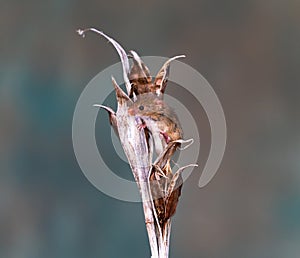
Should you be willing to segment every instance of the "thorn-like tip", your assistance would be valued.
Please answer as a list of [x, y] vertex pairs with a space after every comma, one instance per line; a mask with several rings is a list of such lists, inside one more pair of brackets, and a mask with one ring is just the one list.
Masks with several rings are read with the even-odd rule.
[[77, 29], [76, 32], [81, 36], [84, 38], [85, 36], [85, 31], [81, 29]]
[[172, 61], [180, 58], [184, 58], [187, 56], [185, 55], [177, 55], [179, 56], [175, 56], [170, 59], [170, 61]]

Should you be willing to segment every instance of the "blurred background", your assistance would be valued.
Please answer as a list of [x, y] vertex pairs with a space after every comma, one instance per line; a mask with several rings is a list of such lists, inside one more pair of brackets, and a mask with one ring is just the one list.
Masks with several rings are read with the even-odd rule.
[[[92, 26], [99, 28], [119, 41], [127, 50], [134, 49], [141, 55], [153, 55], [170, 57], [179, 54], [187, 54], [184, 62], [194, 67], [211, 83], [223, 106], [228, 126], [228, 142], [223, 162], [217, 174], [209, 184], [201, 189], [196, 186], [210, 147], [209, 125], [202, 110], [198, 115], [204, 119], [200, 132], [201, 142], [200, 166], [185, 183], [182, 196], [173, 223], [171, 242], [171, 257], [210, 258], [296, 258], [300, 256], [300, 164], [299, 105], [300, 29], [300, 2], [296, 0], [276, 1], [245, 0], [155, 1], [72, 1], [68, 0], [36, 1], [1, 1], [0, 11], [0, 56], [0, 257], [20, 258], [139, 257], [150, 257], [150, 253], [141, 204], [124, 202], [108, 197], [91, 185], [79, 168], [72, 147], [72, 117], [76, 102], [85, 86], [97, 73], [119, 60], [115, 50], [103, 39], [90, 33], [84, 40], [75, 33], [76, 29]], [[97, 133], [99, 138], [109, 138], [110, 132], [106, 112], [99, 111], [99, 116], [105, 116], [107, 129]], [[130, 170], [121, 165], [123, 176], [130, 178]]]

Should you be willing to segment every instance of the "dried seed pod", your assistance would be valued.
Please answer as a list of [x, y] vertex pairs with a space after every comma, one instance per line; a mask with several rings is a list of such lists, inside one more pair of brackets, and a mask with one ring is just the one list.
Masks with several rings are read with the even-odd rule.
[[[102, 32], [93, 28], [83, 30], [78, 30], [79, 35], [84, 36], [86, 31], [94, 31], [107, 39], [113, 44], [119, 55], [122, 63], [123, 71], [123, 76], [127, 91], [127, 94], [121, 89], [112, 77], [112, 80], [115, 90], [118, 103], [118, 108], [116, 113], [110, 108], [98, 104], [94, 105], [105, 109], [109, 113], [110, 123], [118, 134], [123, 148], [128, 160], [142, 197], [146, 226], [148, 233], [152, 257], [168, 257], [169, 240], [171, 224], [170, 218], [174, 215], [181, 194], [182, 184], [183, 183], [181, 173], [186, 167], [195, 166], [194, 164], [183, 167], [173, 174], [170, 165], [170, 159], [180, 144], [187, 142], [181, 139], [183, 134], [180, 124], [176, 115], [163, 101], [163, 94], [166, 88], [168, 80], [170, 62], [176, 59], [185, 56], [176, 56], [168, 60], [162, 67], [153, 81], [148, 69], [136, 52], [130, 51], [129, 57], [133, 58], [133, 65], [129, 70], [129, 63], [127, 54], [120, 44]], [[153, 141], [158, 157], [152, 164], [153, 145]]]

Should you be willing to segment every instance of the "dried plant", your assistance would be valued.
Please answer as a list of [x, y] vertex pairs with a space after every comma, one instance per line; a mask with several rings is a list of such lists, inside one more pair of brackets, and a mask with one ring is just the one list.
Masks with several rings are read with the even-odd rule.
[[[90, 31], [96, 32], [111, 42], [117, 51], [120, 57], [123, 69], [123, 75], [127, 93], [122, 90], [113, 77], [112, 82], [115, 90], [118, 105], [116, 113], [110, 108], [102, 105], [94, 104], [104, 109], [109, 113], [110, 123], [119, 137], [141, 195], [147, 231], [151, 250], [152, 258], [165, 258], [169, 257], [169, 242], [171, 226], [171, 218], [175, 213], [179, 198], [181, 194], [182, 182], [181, 173], [185, 168], [198, 165], [191, 164], [178, 169], [175, 173], [171, 171], [170, 160], [176, 150], [183, 143], [192, 143], [192, 140], [185, 141], [181, 138], [183, 134], [179, 123], [176, 116], [173, 112], [163, 101], [163, 95], [167, 85], [170, 65], [171, 61], [184, 56], [176, 56], [168, 60], [162, 67], [153, 80], [147, 67], [136, 52], [130, 51], [128, 55], [125, 51], [116, 41], [100, 31], [93, 28], [77, 31], [80, 35], [85, 36], [85, 32]], [[153, 162], [154, 150], [157, 154], [157, 158]], [[130, 66], [128, 58], [132, 58], [132, 66]], [[148, 113], [143, 109], [148, 106]], [[159, 113], [158, 117], [153, 117]], [[148, 97], [141, 97], [149, 95]]]

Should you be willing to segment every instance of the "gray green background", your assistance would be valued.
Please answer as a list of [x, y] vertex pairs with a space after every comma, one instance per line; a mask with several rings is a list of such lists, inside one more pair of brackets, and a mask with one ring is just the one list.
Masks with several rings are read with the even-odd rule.
[[[0, 176], [0, 257], [20, 258], [149, 257], [150, 252], [140, 204], [123, 202], [106, 196], [89, 183], [78, 166], [72, 148], [72, 117], [76, 102], [86, 84], [100, 71], [119, 60], [115, 51], [105, 40], [91, 34], [84, 40], [74, 32], [79, 28], [93, 26], [102, 30], [116, 39], [127, 49], [134, 49], [141, 55], [173, 56], [184, 53], [187, 57], [183, 61], [197, 69], [211, 84], [223, 105], [228, 127], [228, 142], [223, 162], [215, 178], [203, 189], [197, 188], [198, 180], [209, 151], [210, 133], [204, 111], [195, 104], [194, 108], [202, 122], [200, 127], [201, 147], [199, 166], [185, 183], [178, 210], [174, 218], [171, 241], [171, 257], [211, 258], [297, 258], [300, 254], [300, 196], [299, 77], [300, 57], [299, 46], [300, 2], [296, 0], [278, 1], [203, 0], [199, 1], [57, 1], [2, 1], [0, 11]], [[131, 179], [130, 171], [115, 155], [110, 147], [110, 131], [106, 113], [100, 110], [97, 137], [99, 146], [105, 145], [107, 149], [103, 153], [108, 164], [122, 177]], [[189, 96], [169, 88], [169, 93], [188, 101]], [[113, 106], [113, 97], [106, 102]]]

